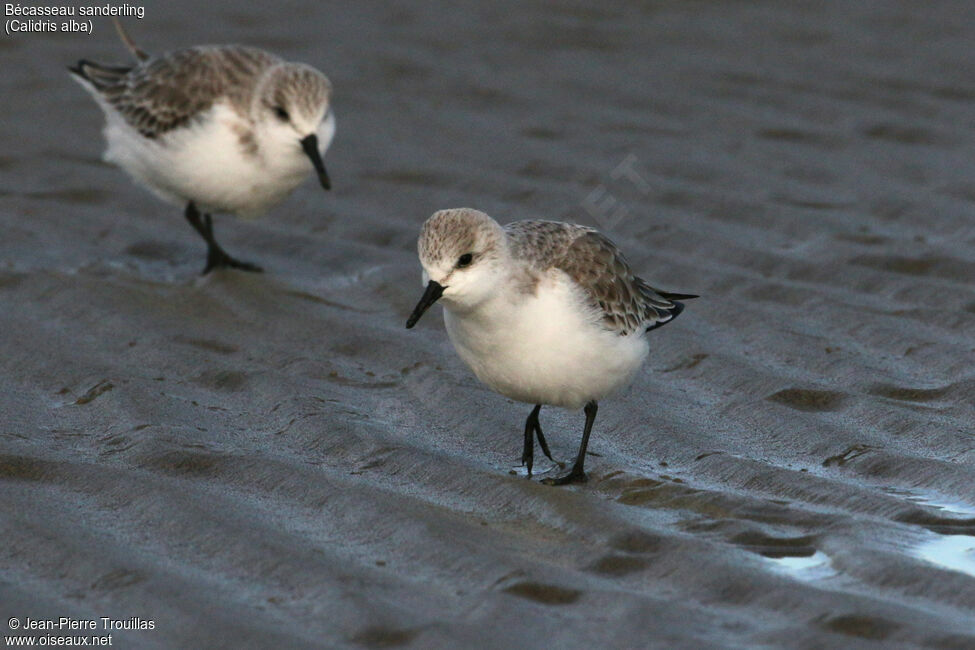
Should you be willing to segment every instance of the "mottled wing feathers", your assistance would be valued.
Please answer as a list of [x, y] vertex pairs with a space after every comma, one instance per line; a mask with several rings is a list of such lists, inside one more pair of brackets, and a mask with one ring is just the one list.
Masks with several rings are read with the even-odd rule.
[[[111, 67], [83, 60], [70, 70], [88, 81], [118, 112], [126, 122], [146, 137], [153, 138], [184, 125], [210, 107], [222, 97], [239, 104], [250, 93], [262, 69], [280, 61], [276, 57], [260, 50], [238, 46], [204, 47], [182, 49], [143, 62], [133, 67]], [[231, 88], [236, 95], [227, 96]]]
[[582, 234], [573, 241], [562, 258], [554, 264], [572, 278], [600, 308], [606, 327], [623, 335], [658, 327], [673, 319], [682, 310], [683, 306], [668, 299], [641, 279], [633, 275], [623, 255], [610, 240], [598, 232], [590, 231]]
[[660, 291], [633, 275], [623, 255], [609, 239], [591, 228], [555, 222], [530, 221], [511, 224], [505, 228], [513, 238], [513, 254], [542, 270], [554, 267], [566, 273], [585, 293], [603, 316], [603, 323], [607, 329], [625, 335], [636, 331], [653, 329], [673, 320], [683, 309], [683, 305], [675, 299], [697, 297]]

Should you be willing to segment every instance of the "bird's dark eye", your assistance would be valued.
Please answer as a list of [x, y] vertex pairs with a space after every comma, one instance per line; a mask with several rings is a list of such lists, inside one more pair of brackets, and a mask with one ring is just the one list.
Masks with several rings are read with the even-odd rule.
[[464, 268], [470, 266], [473, 260], [473, 253], [467, 253], [459, 257], [456, 266], [459, 268]]
[[283, 107], [279, 106], [274, 106], [273, 110], [277, 118], [283, 121], [289, 121], [290, 117], [288, 112]]

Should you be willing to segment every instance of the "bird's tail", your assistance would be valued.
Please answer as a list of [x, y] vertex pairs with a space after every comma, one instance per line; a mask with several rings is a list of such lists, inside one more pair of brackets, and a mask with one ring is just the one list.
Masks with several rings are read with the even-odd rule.
[[700, 297], [696, 295], [675, 293], [658, 290], [644, 284], [640, 289], [648, 301], [651, 313], [648, 315], [656, 317], [648, 320], [655, 321], [648, 325], [645, 331], [649, 331], [669, 323], [683, 312], [685, 305], [679, 300], [688, 300]]
[[674, 293], [662, 291], [657, 291], [658, 294], [665, 298], [669, 300], [688, 300], [698, 298], [701, 296], [690, 294], [686, 294]]
[[75, 75], [80, 79], [88, 83], [97, 90], [103, 90], [114, 85], [132, 69], [131, 66], [108, 66], [87, 60], [81, 59], [73, 66], [68, 66], [69, 71]]

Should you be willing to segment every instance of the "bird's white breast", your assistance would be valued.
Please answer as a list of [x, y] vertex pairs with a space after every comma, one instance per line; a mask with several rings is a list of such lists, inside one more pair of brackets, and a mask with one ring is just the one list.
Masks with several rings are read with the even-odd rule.
[[258, 141], [255, 147], [249, 147], [245, 134], [250, 125], [226, 104], [218, 103], [190, 124], [165, 133], [155, 139], [146, 138], [134, 130], [117, 115], [108, 112], [105, 134], [108, 145], [106, 159], [117, 164], [163, 199], [179, 205], [192, 200], [204, 211], [227, 212], [245, 216], [257, 216], [281, 200], [308, 176], [313, 168], [296, 143], [292, 150], [263, 151]]
[[598, 317], [582, 298], [579, 288], [561, 271], [553, 269], [543, 276], [531, 293], [523, 293], [512, 285], [471, 311], [451, 310], [450, 300], [444, 301], [444, 318], [448, 334], [458, 353], [480, 380], [503, 395], [522, 402], [548, 404], [578, 409], [589, 401], [600, 399], [629, 383], [648, 354], [648, 345], [642, 332], [621, 336], [602, 327]]

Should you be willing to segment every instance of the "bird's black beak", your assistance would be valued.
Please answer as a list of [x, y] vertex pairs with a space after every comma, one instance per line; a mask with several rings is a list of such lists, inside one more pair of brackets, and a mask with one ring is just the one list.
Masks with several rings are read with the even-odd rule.
[[320, 183], [325, 190], [331, 190], [331, 185], [330, 180], [320, 154], [318, 147], [318, 140], [316, 134], [311, 134], [304, 138], [300, 141], [302, 148], [311, 161], [317, 173]]
[[442, 295], [445, 288], [435, 281], [431, 280], [428, 284], [424, 293], [413, 311], [406, 324], [407, 329], [412, 328], [427, 309], [437, 301]]

